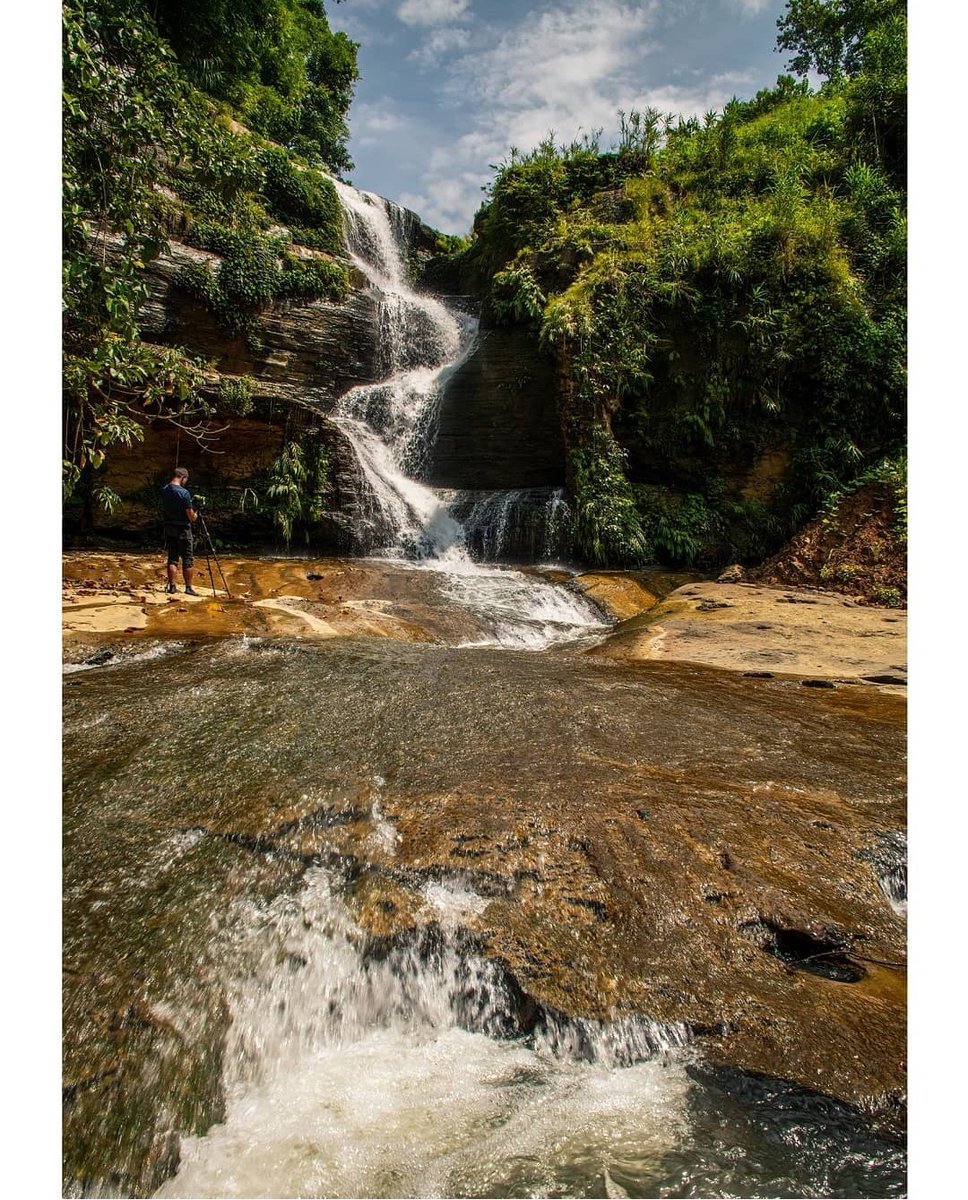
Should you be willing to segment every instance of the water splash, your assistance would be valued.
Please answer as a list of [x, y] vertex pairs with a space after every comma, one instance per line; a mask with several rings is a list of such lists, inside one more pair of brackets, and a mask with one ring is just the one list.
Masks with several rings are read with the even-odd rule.
[[871, 862], [876, 871], [880, 889], [895, 913], [900, 917], [906, 917], [908, 895], [907, 836], [904, 830], [896, 830], [891, 832], [879, 834], [874, 845], [862, 852], [860, 856]]
[[[226, 1119], [201, 1137], [183, 1139], [180, 1171], [157, 1192], [157, 1196], [434, 1196], [548, 1194], [514, 1190], [520, 1178], [531, 1188], [587, 1172], [587, 1162], [603, 1162], [615, 1141], [634, 1136], [639, 1147], [652, 1143], [657, 1159], [673, 1147], [684, 1123], [688, 1081], [682, 1065], [655, 1056], [665, 1048], [659, 1026], [619, 1022], [612, 1038], [589, 1022], [571, 1035], [563, 1018], [529, 1039], [515, 1038], [518, 1001], [497, 965], [460, 950], [457, 939], [437, 931], [394, 947], [381, 959], [364, 954], [363, 938], [322, 870], [316, 870], [297, 896], [239, 909], [229, 996], [231, 1017], [225, 1059]], [[481, 897], [444, 888], [427, 891], [428, 904], [479, 909]]]

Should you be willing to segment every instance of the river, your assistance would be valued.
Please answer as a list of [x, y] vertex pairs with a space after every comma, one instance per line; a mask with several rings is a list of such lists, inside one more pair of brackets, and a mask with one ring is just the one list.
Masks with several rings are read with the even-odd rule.
[[[473, 505], [427, 488], [416, 479], [442, 379], [474, 342], [475, 321], [409, 289], [395, 237], [393, 207], [341, 185], [351, 254], [383, 297], [387, 379], [344, 396], [337, 417], [360, 455], [388, 571], [432, 576], [439, 606], [472, 615], [475, 635], [441, 645], [358, 637], [323, 641], [241, 637], [153, 643], [120, 660], [68, 673], [64, 691], [65, 1194], [79, 1196], [890, 1196], [905, 1190], [904, 1139], [845, 1101], [705, 1053], [703, 1038], [742, 1024], [744, 1005], [779, 1007], [735, 1053], [746, 1065], [789, 1047], [793, 1061], [812, 1064], [793, 1017], [765, 1051], [760, 1030], [785, 1024], [784, 1004], [812, 1004], [833, 1039], [842, 996], [867, 996], [874, 1012], [893, 995], [890, 970], [871, 965], [848, 977], [830, 947], [800, 957], [834, 964], [820, 983], [790, 959], [792, 941], [755, 945], [763, 919], [719, 920], [724, 897], [701, 880], [728, 871], [744, 838], [760, 846], [763, 896], [788, 886], [801, 855], [819, 855], [805, 890], [818, 912], [863, 926], [867, 946], [893, 945], [904, 925], [896, 862], [888, 853], [903, 811], [901, 732], [893, 697], [845, 699], [685, 666], [646, 670], [589, 656], [611, 624], [594, 603], [550, 577], [477, 561], [471, 552], [484, 523], [495, 558], [517, 493]], [[547, 497], [542, 558], [561, 553], [563, 495]], [[708, 958], [697, 950], [707, 918], [730, 940]], [[719, 961], [737, 960], [735, 995]], [[817, 1058], [836, 1058], [818, 1033]]]

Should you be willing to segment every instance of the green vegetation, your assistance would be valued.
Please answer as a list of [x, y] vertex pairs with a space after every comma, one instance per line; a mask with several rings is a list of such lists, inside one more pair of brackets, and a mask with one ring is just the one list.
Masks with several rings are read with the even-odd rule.
[[[64, 488], [68, 496], [79, 487], [109, 507], [118, 501], [95, 477], [112, 445], [142, 439], [146, 421], [167, 421], [204, 446], [215, 434], [215, 416], [234, 415], [252, 398], [221, 388], [211, 400], [210, 369], [182, 349], [145, 343], [136, 320], [147, 294], [146, 269], [175, 235], [222, 256], [214, 271], [204, 264], [187, 272], [182, 282], [205, 301], [232, 332], [246, 332], [258, 310], [278, 297], [341, 299], [348, 285], [343, 264], [293, 252], [294, 241], [330, 255], [341, 252], [340, 212], [333, 186], [317, 168], [347, 170], [345, 115], [356, 77], [355, 44], [328, 29], [322, 4], [312, 0], [200, 0], [190, 5], [162, 0], [64, 0]], [[288, 236], [267, 233], [273, 221], [291, 224]]]
[[822, 522], [825, 528], [835, 528], [837, 524], [837, 511], [845, 498], [863, 487], [872, 485], [889, 495], [894, 516], [894, 534], [902, 543], [907, 541], [907, 458], [905, 453], [894, 457], [887, 457], [877, 462], [857, 476], [847, 485], [832, 492], [826, 497], [823, 509]]
[[356, 45], [343, 34], [330, 32], [321, 0], [152, 0], [146, 6], [155, 18], [160, 33], [171, 45], [188, 79], [198, 88], [226, 103], [246, 126], [303, 157], [311, 163], [339, 173], [353, 169], [345, 147], [348, 135], [345, 119], [357, 78]]
[[241, 417], [248, 415], [253, 410], [253, 381], [250, 376], [244, 375], [235, 377], [223, 377], [220, 381], [218, 399], [220, 412], [230, 415]]
[[329, 463], [326, 447], [310, 433], [286, 442], [279, 457], [270, 469], [267, 492], [274, 521], [286, 543], [290, 545], [296, 531], [301, 530], [309, 541], [309, 528], [319, 521], [325, 511], [325, 497]]
[[616, 565], [656, 560], [704, 563], [760, 558], [866, 470], [903, 447], [905, 386], [905, 6], [891, 0], [792, 0], [779, 24], [779, 46], [791, 52], [797, 74], [816, 69], [828, 77], [818, 92], [788, 74], [747, 102], [733, 99], [720, 114], [685, 120], [651, 111], [623, 116], [620, 144], [604, 153], [595, 135], [563, 147], [550, 138], [528, 155], [512, 151], [491, 184], [489, 200], [476, 217], [473, 243], [456, 257], [459, 268], [485, 282], [489, 319], [528, 327], [558, 362], [566, 384], [560, 399], [579, 550], [592, 563]]
[[346, 270], [342, 264], [323, 259], [298, 257], [287, 250], [289, 240], [252, 231], [217, 225], [206, 225], [194, 231], [193, 242], [220, 255], [217, 265], [197, 261], [182, 269], [178, 277], [178, 284], [207, 305], [229, 335], [243, 335], [251, 332], [255, 316], [275, 299], [290, 297], [306, 300], [326, 298], [338, 301], [344, 299], [349, 286]]

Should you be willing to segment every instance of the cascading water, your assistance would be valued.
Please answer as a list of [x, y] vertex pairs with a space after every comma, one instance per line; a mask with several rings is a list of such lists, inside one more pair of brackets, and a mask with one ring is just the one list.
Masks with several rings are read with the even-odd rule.
[[[903, 1195], [904, 1149], [875, 1137], [846, 1110], [779, 1081], [718, 1075], [696, 1056], [685, 1027], [620, 1013], [610, 1022], [565, 1017], [545, 1005], [587, 979], [599, 901], [571, 894], [569, 854], [595, 856], [598, 846], [556, 812], [636, 813], [629, 844], [658, 859], [664, 844], [648, 841], [647, 808], [686, 814], [694, 793], [724, 796], [721, 774], [790, 773], [789, 739], [818, 756], [801, 769], [813, 780], [822, 766], [825, 805], [859, 773], [879, 804], [896, 783], [879, 722], [856, 766], [842, 766], [839, 728], [809, 709], [792, 735], [749, 695], [692, 675], [617, 676], [611, 665], [563, 657], [346, 638], [309, 645], [243, 640], [219, 645], [167, 644], [101, 671], [80, 670], [65, 681], [65, 1044], [68, 1049], [66, 1195], [397, 1197]], [[561, 493], [440, 494], [413, 480], [431, 438], [441, 380], [474, 343], [474, 322], [409, 288], [403, 267], [404, 211], [339, 184], [350, 251], [380, 297], [384, 380], [345, 395], [336, 418], [359, 453], [387, 553], [409, 568], [437, 572], [450, 598], [486, 617], [487, 643], [536, 649], [601, 627], [598, 615], [574, 593], [531, 574], [480, 564], [525, 541], [535, 557], [555, 557]], [[867, 853], [899, 920], [906, 895], [905, 844], [892, 833]], [[474, 846], [491, 827], [526, 851], [520, 870], [476, 863]], [[480, 949], [509, 921], [520, 921], [518, 959], [487, 960]], [[558, 980], [543, 991], [541, 966], [522, 931], [543, 921]], [[454, 841], [447, 860], [421, 861], [438, 821]], [[684, 924], [675, 896], [654, 915], [670, 931]], [[601, 925], [608, 968], [621, 925]], [[565, 908], [540, 907], [541, 892], [561, 886]], [[616, 861], [605, 839], [599, 868], [611, 875]]]
[[563, 489], [518, 489], [498, 492], [458, 492], [449, 503], [450, 512], [462, 525], [466, 545], [475, 558], [490, 561], [550, 562], [563, 558], [569, 542], [569, 510]]
[[183, 1143], [181, 1170], [157, 1192], [157, 1196], [434, 1196], [550, 1194], [575, 1194], [567, 1184], [614, 1165], [613, 1146], [625, 1136], [657, 1161], [670, 1151], [685, 1127], [684, 1098], [689, 1082], [682, 1065], [668, 1056], [686, 1045], [685, 1029], [632, 1018], [609, 1026], [587, 1021], [546, 1020], [524, 1037], [516, 1027], [515, 996], [495, 964], [460, 951], [448, 926], [468, 911], [486, 908], [486, 899], [466, 890], [428, 884], [427, 906], [438, 920], [427, 937], [375, 959], [360, 952], [360, 935], [324, 869], [309, 871], [302, 892], [262, 908], [240, 905], [232, 953], [237, 971], [229, 986], [230, 1025], [225, 1055], [227, 1104], [224, 1123]]
[[[711, 1075], [682, 1025], [649, 1021], [618, 1004], [611, 1022], [564, 1016], [550, 1005], [610, 983], [599, 969], [622, 957], [622, 924], [599, 923], [572, 858], [604, 846], [607, 870], [627, 836], [649, 856], [667, 851], [643, 838], [640, 802], [686, 814], [696, 792], [722, 799], [721, 763], [738, 764], [744, 778], [773, 778], [794, 735], [813, 757], [788, 768], [791, 786], [822, 772], [823, 791], [803, 790], [803, 802], [828, 804], [855, 776], [873, 806], [897, 789], [884, 726], [844, 751], [837, 714], [823, 718], [799, 688], [786, 700], [803, 714], [792, 727], [734, 680], [709, 695], [710, 679], [621, 673], [592, 659], [356, 639], [309, 642], [203, 642], [65, 679], [65, 1015], [69, 1196], [430, 1197], [629, 1196], [885, 1196], [903, 1194], [903, 1149], [872, 1138], [846, 1113], [777, 1083]], [[588, 807], [636, 822], [614, 841], [593, 841], [572, 819]], [[868, 851], [877, 876], [898, 862], [902, 847], [894, 836]], [[651, 920], [679, 929], [687, 883]], [[495, 854], [516, 845], [515, 860], [473, 857], [493, 833]], [[647, 801], [629, 788], [636, 770], [647, 779]], [[544, 889], [561, 892], [561, 907], [544, 907]], [[529, 924], [545, 930], [530, 951]], [[762, 762], [747, 755], [756, 736]]]
[[[373, 499], [372, 525], [385, 544], [383, 553], [446, 574], [445, 589], [450, 597], [484, 615], [492, 632], [486, 642], [536, 648], [603, 628], [602, 617], [589, 601], [564, 588], [514, 570], [486, 567], [473, 560], [472, 549], [489, 561], [501, 558], [511, 511], [519, 512], [522, 492], [501, 493], [468, 508], [465, 498], [431, 490], [412, 477], [420, 470], [433, 439], [441, 391], [447, 375], [473, 350], [478, 324], [468, 315], [451, 311], [436, 298], [416, 292], [408, 282], [401, 248], [405, 235], [405, 212], [382, 198], [333, 181], [344, 211], [347, 249], [354, 262], [380, 296], [379, 324], [383, 381], [354, 388], [341, 398], [333, 418], [353, 445]], [[565, 504], [561, 491], [548, 498], [540, 544], [531, 539], [540, 558], [553, 558], [557, 553]]]

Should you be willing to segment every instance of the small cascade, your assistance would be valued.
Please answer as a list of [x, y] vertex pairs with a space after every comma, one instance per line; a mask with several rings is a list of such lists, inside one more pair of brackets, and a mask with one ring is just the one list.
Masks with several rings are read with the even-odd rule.
[[864, 851], [861, 856], [872, 863], [877, 874], [879, 887], [896, 914], [902, 917], [906, 916], [908, 895], [907, 846], [906, 832], [900, 830], [880, 834], [874, 846]]
[[[365, 953], [365, 940], [324, 868], [309, 871], [302, 891], [262, 906], [240, 903], [233, 930], [217, 952], [229, 977], [227, 1000], [231, 1017], [224, 1059], [225, 1119], [202, 1136], [183, 1138], [180, 1169], [156, 1193], [159, 1197], [274, 1195], [340, 1196], [475, 1195], [497, 1183], [497, 1195], [534, 1194], [515, 1190], [523, 1153], [531, 1190], [550, 1172], [581, 1180], [623, 1135], [667, 1152], [686, 1123], [685, 1028], [631, 1017], [610, 1024], [542, 1014], [499, 966], [464, 949], [444, 921], [376, 956]], [[445, 913], [456, 906], [487, 907], [485, 898], [437, 886], [427, 903]]]
[[333, 180], [343, 209], [347, 251], [378, 296], [383, 380], [354, 388], [341, 398], [332, 417], [352, 443], [369, 490], [367, 539], [381, 554], [449, 575], [447, 592], [461, 604], [485, 613], [495, 642], [536, 648], [603, 627], [602, 616], [589, 600], [548, 581], [479, 565], [475, 560], [549, 562], [567, 555], [570, 513], [562, 491], [534, 490], [491, 494], [449, 493], [432, 489], [417, 481], [434, 439], [442, 389], [448, 377], [475, 348], [477, 320], [413, 289], [408, 279], [405, 258], [409, 213], [384, 199]]
[[475, 559], [489, 561], [549, 563], [566, 559], [571, 551], [571, 512], [562, 489], [521, 489], [495, 492], [463, 491], [456, 493], [450, 503], [450, 513], [462, 524], [466, 544]]

